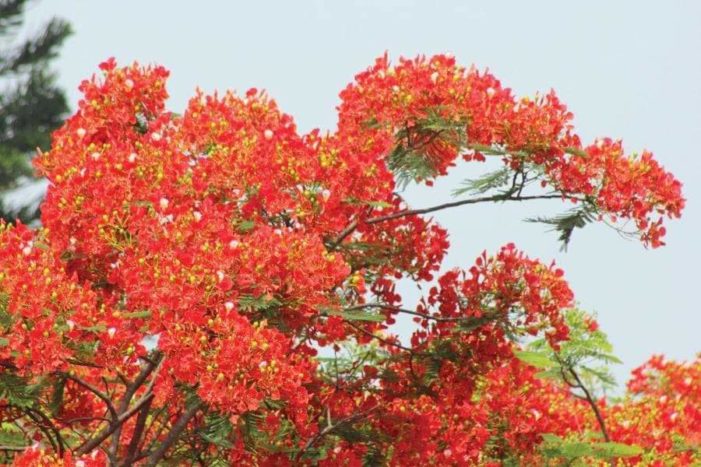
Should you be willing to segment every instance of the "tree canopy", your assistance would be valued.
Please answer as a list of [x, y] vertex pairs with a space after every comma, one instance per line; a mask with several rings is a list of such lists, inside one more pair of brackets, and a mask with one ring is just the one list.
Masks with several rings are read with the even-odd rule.
[[[49, 150], [51, 132], [60, 126], [69, 109], [64, 92], [56, 84], [56, 79], [49, 66], [66, 38], [72, 33], [68, 23], [60, 19], [54, 18], [32, 37], [16, 40], [24, 19], [25, 8], [31, 3], [26, 0], [0, 0], [0, 82], [4, 87], [0, 96], [0, 193], [26, 186], [32, 178], [31, 157], [37, 150]], [[0, 208], [0, 215], [7, 220], [19, 218], [26, 222], [34, 220], [39, 216], [37, 194], [33, 194], [34, 199], [6, 201]]]
[[[53, 136], [52, 147], [36, 158], [36, 167], [51, 181], [39, 230], [5, 225], [0, 236], [0, 421], [6, 459], [21, 465], [170, 465], [452, 465], [693, 464], [701, 459], [701, 359], [679, 364], [657, 356], [634, 372], [625, 397], [604, 398], [613, 383], [607, 367], [618, 361], [594, 317], [579, 309], [561, 268], [529, 257], [511, 243], [458, 269], [441, 270], [449, 234], [430, 217], [431, 212], [481, 203], [562, 203], [563, 215], [538, 219], [554, 226], [566, 245], [575, 230], [595, 221], [627, 227], [646, 247], [664, 245], [663, 219], [680, 217], [684, 204], [680, 182], [648, 152], [626, 154], [621, 141], [605, 137], [583, 144], [571, 123], [573, 116], [553, 92], [518, 98], [492, 74], [459, 66], [450, 55], [390, 61], [383, 55], [341, 92], [337, 129], [299, 134], [293, 121], [265, 92], [250, 88], [244, 95], [196, 93], [180, 116], [165, 109], [167, 72], [163, 67], [102, 63], [100, 75], [82, 82], [80, 108]], [[409, 183], [431, 184], [460, 161], [497, 167], [456, 189], [456, 200], [419, 208], [408, 207], [400, 188]], [[396, 287], [400, 279], [423, 284], [425, 294], [415, 306], [404, 302]], [[416, 325], [408, 341], [397, 338], [394, 326], [399, 315], [408, 315]]]

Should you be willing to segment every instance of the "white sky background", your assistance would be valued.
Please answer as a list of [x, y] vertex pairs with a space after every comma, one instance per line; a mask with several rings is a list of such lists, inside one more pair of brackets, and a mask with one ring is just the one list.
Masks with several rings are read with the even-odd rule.
[[[45, 0], [30, 7], [27, 26], [31, 32], [55, 14], [70, 20], [76, 33], [67, 42], [54, 67], [74, 109], [79, 98], [77, 85], [96, 71], [99, 62], [114, 55], [121, 65], [135, 61], [164, 64], [170, 71], [170, 109], [180, 113], [198, 85], [206, 91], [232, 89], [243, 92], [250, 87], [265, 88], [297, 122], [302, 133], [312, 128], [334, 129], [338, 92], [385, 50], [393, 57], [452, 52], [461, 64], [488, 68], [519, 96], [553, 88], [575, 114], [575, 124], [585, 143], [599, 136], [621, 137], [628, 151], [652, 150], [660, 162], [683, 181], [688, 204], [681, 221], [668, 222], [667, 247], [646, 251], [639, 242], [626, 240], [601, 224], [576, 232], [568, 252], [561, 254], [555, 233], [547, 232], [545, 226], [520, 222], [526, 217], [563, 211], [561, 203], [468, 206], [436, 214], [437, 220], [450, 231], [452, 245], [444, 266], [469, 266], [483, 249], [492, 252], [511, 240], [530, 255], [548, 262], [553, 258], [563, 268], [581, 306], [595, 312], [625, 365], [615, 371], [620, 382], [626, 380], [628, 371], [656, 353], [687, 360], [701, 350], [701, 315], [698, 307], [701, 218], [701, 160], [697, 141], [701, 132], [701, 1], [592, 1], [568, 2], [380, 0], [252, 1], [147, 1]], [[463, 165], [432, 189], [410, 188], [406, 196], [414, 207], [422, 207], [450, 200], [450, 190], [468, 175]], [[408, 302], [417, 294], [406, 291]]]

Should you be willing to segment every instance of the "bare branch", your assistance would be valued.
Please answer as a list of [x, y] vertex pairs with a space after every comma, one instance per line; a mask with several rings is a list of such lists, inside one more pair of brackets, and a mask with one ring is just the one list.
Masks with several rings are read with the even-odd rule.
[[[471, 198], [442, 204], [425, 208], [413, 209], [407, 209], [383, 216], [379, 216], [366, 219], [363, 223], [371, 225], [404, 217], [429, 213], [465, 205], [484, 203], [488, 202], [519, 201], [550, 199], [574, 199], [578, 201], [584, 201], [584, 199], [563, 194], [549, 194], [524, 196], [509, 193], [490, 196]], [[359, 220], [354, 220], [330, 243], [330, 247], [334, 249], [359, 226]]]
[[458, 317], [446, 317], [436, 316], [394, 306], [376, 303], [371, 303], [367, 304], [362, 304], [344, 308], [344, 311], [352, 311], [361, 310], [367, 308], [378, 308], [385, 309], [396, 312], [403, 313], [419, 317], [423, 319], [436, 321], [439, 322], [452, 322], [469, 321], [473, 319], [472, 317], [466, 317], [462, 316]]
[[452, 202], [442, 204], [426, 208], [405, 210], [383, 216], [374, 217], [366, 220], [365, 224], [374, 224], [408, 216], [425, 214], [463, 205], [475, 204], [487, 202], [514, 201], [522, 201], [544, 199], [571, 199], [571, 197], [560, 194], [547, 194], [543, 195], [518, 196], [508, 195], [497, 195], [486, 197], [473, 198]]

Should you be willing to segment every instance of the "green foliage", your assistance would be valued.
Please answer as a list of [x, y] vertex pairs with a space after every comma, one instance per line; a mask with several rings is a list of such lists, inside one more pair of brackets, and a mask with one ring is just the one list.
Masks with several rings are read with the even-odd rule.
[[349, 310], [345, 311], [331, 310], [326, 310], [322, 313], [329, 316], [340, 316], [347, 320], [354, 321], [361, 321], [382, 322], [385, 320], [385, 316], [379, 313], [371, 312], [360, 310]]
[[13, 459], [16, 452], [31, 445], [31, 440], [27, 439], [26, 435], [14, 424], [4, 422], [0, 424], [0, 445], [6, 449], [0, 449], [0, 465], [12, 465]]
[[28, 446], [28, 442], [24, 434], [18, 427], [10, 423], [0, 423], [0, 446], [14, 447], [19, 448]]
[[31, 407], [36, 401], [42, 388], [42, 384], [32, 384], [24, 378], [12, 372], [5, 370], [0, 375], [0, 400], [5, 399], [8, 405], [22, 408]]
[[534, 222], [547, 224], [553, 226], [553, 230], [559, 233], [558, 239], [562, 243], [561, 247], [562, 251], [566, 250], [571, 240], [573, 233], [576, 228], [584, 228], [587, 224], [596, 220], [597, 209], [592, 203], [586, 203], [577, 208], [556, 216], [550, 217], [540, 217], [527, 219], [528, 222]]
[[255, 222], [251, 220], [244, 220], [237, 224], [236, 229], [239, 233], [243, 234], [251, 232], [253, 230], [255, 226]]
[[[539, 339], [529, 343], [525, 350], [514, 353], [520, 360], [541, 370], [538, 376], [562, 381], [574, 390], [580, 390], [586, 394], [594, 388], [605, 390], [616, 385], [608, 366], [622, 362], [612, 354], [613, 349], [606, 335], [600, 331], [591, 317], [580, 309], [571, 309], [564, 312], [564, 318], [570, 330], [569, 339], [561, 343], [559, 350], [554, 350], [546, 339]], [[593, 459], [608, 461], [642, 454], [642, 448], [613, 442], [601, 442], [601, 433], [587, 433], [582, 437], [564, 439], [552, 434], [543, 434], [543, 442], [540, 447], [542, 454], [547, 458], [561, 462], [565, 465], [587, 465]]]
[[0, 291], [0, 326], [3, 333], [8, 331], [12, 325], [14, 321], [13, 317], [9, 313], [7, 309], [8, 308], [10, 296], [7, 293]]
[[425, 155], [399, 143], [388, 157], [387, 161], [388, 169], [396, 175], [398, 185], [402, 190], [412, 181], [418, 181], [428, 179], [434, 177], [436, 173], [432, 163]]
[[[16, 38], [18, 30], [22, 25], [28, 0], [3, 0], [0, 4], [0, 37], [5, 45], [0, 52], [0, 78], [9, 83], [0, 95], [0, 193], [9, 190], [31, 177], [30, 157], [36, 149], [49, 150], [51, 132], [59, 126], [68, 110], [68, 104], [63, 91], [55, 85], [56, 77], [48, 68], [50, 61], [55, 58], [61, 45], [71, 33], [70, 25], [62, 20], [53, 18], [35, 36], [12, 46], [12, 41]], [[0, 215], [9, 221], [20, 217], [25, 223], [36, 219], [38, 212], [27, 207], [10, 213], [0, 205]]]
[[544, 352], [528, 351], [514, 351], [516, 357], [523, 362], [534, 367], [544, 369], [549, 369], [556, 365], [556, 362], [553, 361], [548, 354]]
[[456, 197], [467, 194], [469, 195], [484, 194], [492, 190], [505, 187], [510, 183], [512, 176], [512, 171], [505, 167], [504, 167], [497, 170], [489, 172], [475, 179], [471, 179], [465, 180], [461, 183], [462, 187], [453, 190], [452, 194]]
[[233, 431], [233, 427], [228, 417], [224, 415], [214, 412], [206, 414], [204, 424], [198, 431], [199, 436], [204, 440], [221, 448], [231, 448], [233, 445], [230, 440], [231, 435]]
[[363, 458], [363, 467], [378, 467], [386, 465], [387, 461], [385, 455], [380, 447], [376, 444], [370, 444], [367, 446], [367, 450]]
[[251, 295], [244, 295], [239, 298], [239, 306], [242, 311], [249, 312], [257, 312], [268, 309], [272, 306], [278, 306], [282, 304], [276, 299], [272, 297], [260, 296], [256, 297]]
[[242, 439], [247, 450], [254, 453], [261, 452], [295, 454], [298, 449], [286, 447], [282, 441], [295, 434], [295, 428], [291, 421], [284, 418], [280, 420], [280, 426], [276, 433], [270, 434], [260, 428], [265, 424], [268, 409], [264, 406], [276, 402], [266, 401], [263, 408], [258, 410], [245, 412], [239, 419], [239, 431], [242, 435]]
[[50, 402], [48, 407], [52, 415], [56, 416], [59, 412], [63, 404], [66, 382], [66, 378], [59, 375], [52, 384]]
[[569, 375], [569, 369], [576, 371], [584, 384], [590, 387], [606, 390], [615, 386], [615, 381], [609, 369], [609, 365], [623, 363], [613, 353], [613, 348], [604, 332], [590, 329], [591, 318], [583, 311], [576, 309], [571, 309], [564, 312], [564, 317], [570, 329], [570, 335], [569, 339], [561, 343], [560, 349], [556, 353], [544, 338], [530, 342], [526, 351], [517, 353], [517, 357], [528, 363], [542, 370], [538, 376], [555, 379], [562, 379], [563, 375]]
[[577, 463], [573, 465], [586, 465], [588, 461], [582, 458], [606, 460], [613, 460], [617, 458], [623, 458], [636, 456], [642, 454], [642, 449], [637, 446], [633, 446], [620, 443], [610, 442], [596, 442], [588, 440], [584, 441], [564, 439], [558, 436], [551, 434], [545, 434], [540, 449], [544, 456], [551, 459], [558, 459], [566, 461], [570, 466], [574, 462]]
[[252, 320], [258, 322], [266, 319], [270, 325], [278, 327], [281, 329], [286, 329], [284, 324], [280, 318], [279, 309], [283, 303], [278, 299], [272, 296], [264, 295], [259, 296], [247, 295], [242, 295], [238, 300], [239, 309], [244, 312], [249, 314]]
[[466, 144], [466, 132], [467, 122], [444, 119], [440, 114], [440, 108], [431, 110], [425, 118], [415, 122], [414, 126], [400, 129], [396, 134], [397, 144], [387, 159], [387, 166], [394, 174], [397, 180], [397, 184], [402, 190], [412, 181], [418, 182], [424, 180], [430, 179], [438, 175], [438, 169], [425, 151], [427, 147], [438, 139], [449, 144], [457, 150], [464, 148]]
[[343, 381], [350, 382], [362, 376], [363, 368], [366, 365], [378, 367], [388, 358], [387, 353], [383, 350], [374, 342], [368, 345], [361, 346], [351, 340], [340, 344], [340, 350], [330, 357], [316, 357], [320, 363], [319, 370], [322, 377], [332, 383]]

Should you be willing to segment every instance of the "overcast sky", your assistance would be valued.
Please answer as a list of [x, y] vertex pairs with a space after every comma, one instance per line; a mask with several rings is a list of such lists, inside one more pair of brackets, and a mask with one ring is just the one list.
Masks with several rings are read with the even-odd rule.
[[[488, 68], [519, 95], [554, 89], [575, 114], [575, 124], [586, 142], [598, 136], [620, 137], [629, 151], [646, 148], [683, 181], [688, 204], [682, 220], [668, 223], [668, 247], [646, 251], [639, 242], [626, 240], [607, 227], [596, 225], [576, 233], [569, 251], [561, 254], [555, 235], [540, 225], [523, 223], [524, 218], [563, 209], [559, 202], [525, 205], [465, 207], [435, 215], [439, 222], [450, 230], [452, 244], [445, 267], [470, 265], [482, 250], [493, 251], [511, 240], [531, 255], [547, 261], [554, 259], [563, 267], [581, 305], [596, 313], [625, 365], [615, 373], [623, 381], [628, 371], [656, 352], [687, 360], [701, 350], [701, 316], [699, 308], [701, 249], [699, 245], [701, 230], [701, 157], [697, 140], [701, 134], [701, 1], [589, 1], [571, 2], [379, 0], [253, 1], [147, 1], [46, 0], [29, 7], [28, 30], [34, 30], [54, 14], [69, 19], [75, 30], [55, 64], [61, 85], [67, 89], [73, 109], [78, 99], [77, 84], [97, 70], [97, 63], [113, 55], [122, 65], [135, 61], [164, 64], [172, 72], [169, 86], [171, 111], [181, 112], [195, 88], [244, 91], [249, 87], [266, 88], [285, 112], [293, 114], [302, 132], [315, 127], [334, 129], [338, 91], [386, 50], [392, 57], [452, 52], [461, 64]], [[406, 195], [414, 207], [428, 206], [450, 198], [449, 192], [468, 174], [458, 169], [431, 190], [411, 188]]]

